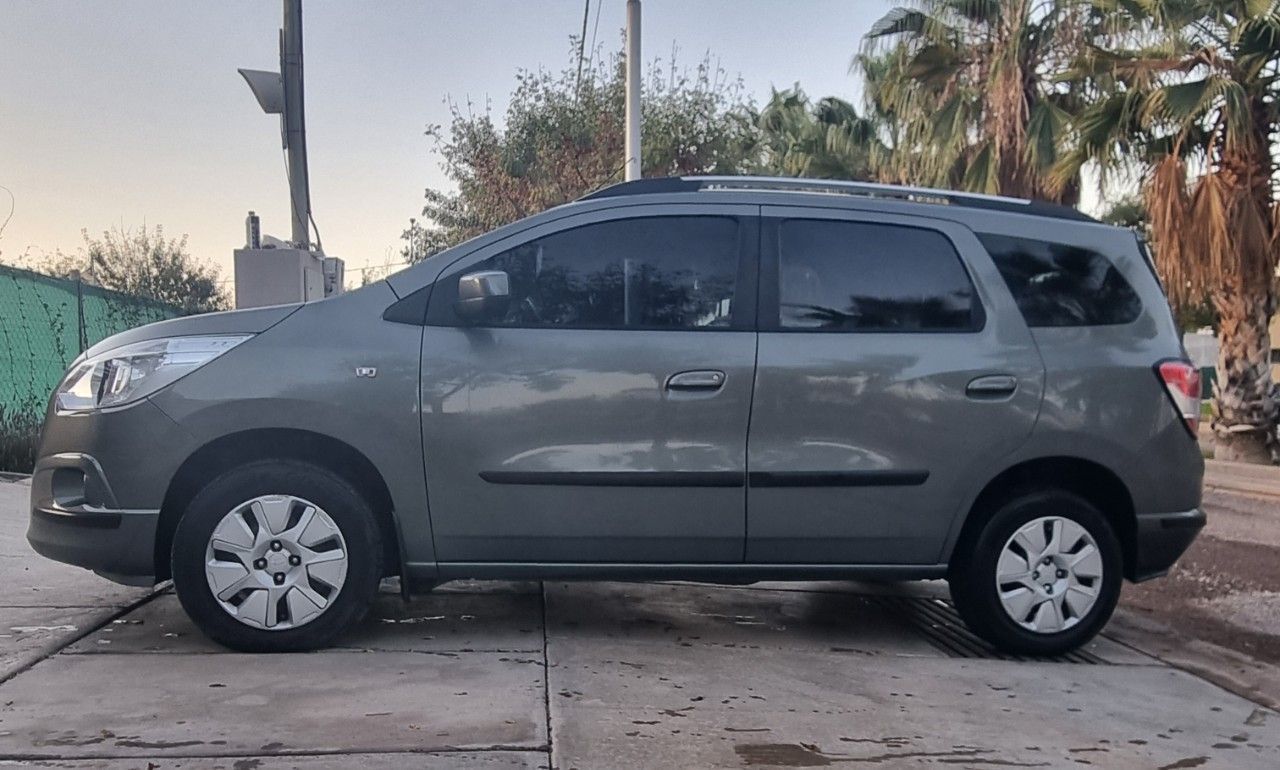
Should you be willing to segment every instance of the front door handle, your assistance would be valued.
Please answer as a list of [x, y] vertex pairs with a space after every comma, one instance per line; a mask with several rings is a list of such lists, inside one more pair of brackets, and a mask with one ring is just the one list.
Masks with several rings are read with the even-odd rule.
[[726, 376], [723, 371], [715, 370], [693, 370], [673, 374], [667, 380], [664, 387], [669, 391], [709, 391], [721, 389], [726, 380]]
[[1016, 391], [1017, 383], [1017, 378], [1010, 375], [986, 375], [971, 380], [966, 387], [966, 395], [971, 398], [978, 399], [1000, 399], [1010, 396]]

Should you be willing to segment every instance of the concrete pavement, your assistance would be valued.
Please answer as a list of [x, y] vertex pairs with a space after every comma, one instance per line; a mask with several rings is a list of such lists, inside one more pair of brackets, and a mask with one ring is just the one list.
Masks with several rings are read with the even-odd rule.
[[25, 480], [12, 480], [0, 477], [0, 587], [0, 668], [0, 683], [75, 638], [97, 627], [150, 594], [149, 590], [120, 586], [101, 579], [89, 572], [48, 561], [33, 554], [25, 538], [29, 487]]
[[738, 587], [674, 584], [454, 583], [404, 605], [389, 587], [367, 620], [329, 651], [257, 657], [228, 652], [199, 636], [172, 596], [122, 588], [28, 554], [23, 540], [25, 486], [0, 484], [0, 581], [17, 600], [0, 599], [0, 649], [20, 660], [0, 687], [0, 763], [67, 768], [400, 768], [814, 767], [836, 765], [1003, 767], [1273, 767], [1280, 752], [1280, 714], [1105, 637], [1068, 662], [1003, 660], [958, 626], [940, 585], [880, 586], [845, 583], [772, 584]]

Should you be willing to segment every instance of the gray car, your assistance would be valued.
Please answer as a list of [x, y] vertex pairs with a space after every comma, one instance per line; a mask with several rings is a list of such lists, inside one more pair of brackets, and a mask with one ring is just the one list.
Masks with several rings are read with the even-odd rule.
[[244, 651], [301, 650], [325, 645], [367, 611], [380, 579], [399, 574], [406, 595], [458, 578], [751, 581], [835, 579], [948, 579], [957, 608], [974, 631], [1007, 651], [1052, 655], [1079, 646], [1106, 625], [1125, 578], [1136, 582], [1164, 574], [1202, 528], [1198, 381], [1144, 247], [1132, 231], [1103, 225], [1071, 209], [1025, 200], [856, 183], [705, 177], [643, 180], [614, 186], [451, 248], [376, 284], [326, 300], [163, 321], [108, 338], [75, 361], [51, 400], [32, 483], [30, 542], [37, 551], [121, 582], [148, 585], [171, 577], [185, 610], [212, 639]]

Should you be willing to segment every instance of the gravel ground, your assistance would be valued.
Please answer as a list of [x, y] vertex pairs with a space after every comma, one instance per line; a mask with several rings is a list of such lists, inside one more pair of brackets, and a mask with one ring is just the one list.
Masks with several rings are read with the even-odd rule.
[[1255, 496], [1210, 489], [1204, 499], [1209, 521], [1205, 530], [1166, 578], [1125, 587], [1122, 606], [1193, 637], [1226, 647], [1272, 664], [1280, 664], [1280, 497]]

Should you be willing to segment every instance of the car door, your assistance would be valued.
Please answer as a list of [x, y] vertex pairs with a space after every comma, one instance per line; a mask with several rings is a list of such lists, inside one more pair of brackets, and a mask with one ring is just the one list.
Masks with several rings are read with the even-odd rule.
[[761, 319], [755, 399], [749, 432], [748, 563], [936, 564], [955, 516], [1004, 456], [1026, 439], [1035, 420], [1043, 384], [1043, 366], [1029, 334], [991, 262], [973, 234], [963, 226], [939, 220], [823, 209], [764, 207], [762, 220]]
[[[741, 562], [744, 545], [746, 436], [755, 363], [754, 323], [758, 206], [633, 205], [556, 220], [483, 248], [447, 268], [432, 290], [423, 340], [421, 415], [429, 501], [439, 562], [688, 563]], [[460, 277], [480, 271], [502, 271], [508, 275], [511, 298], [504, 317], [478, 325], [465, 325], [452, 310]]]

